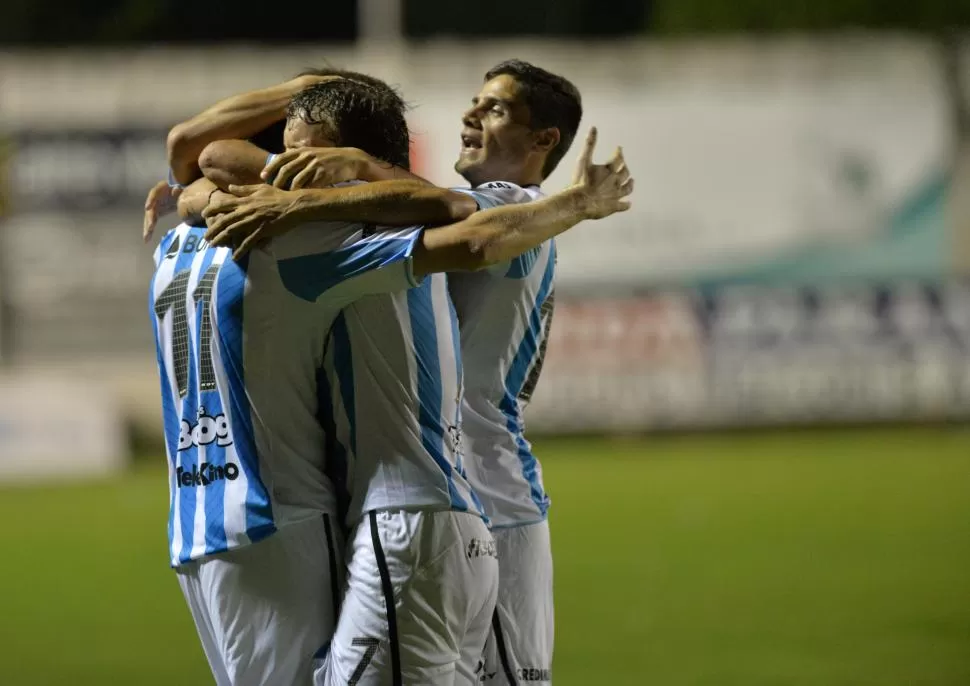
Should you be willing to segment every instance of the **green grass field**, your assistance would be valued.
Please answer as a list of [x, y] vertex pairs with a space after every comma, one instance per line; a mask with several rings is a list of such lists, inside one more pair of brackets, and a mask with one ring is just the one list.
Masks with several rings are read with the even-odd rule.
[[[554, 502], [551, 518], [556, 559], [557, 643], [554, 669], [558, 686], [637, 684], [668, 686], [961, 686], [970, 685], [970, 432], [942, 428], [671, 437], [630, 441], [575, 440], [537, 442]], [[109, 481], [79, 485], [0, 489], [0, 581], [3, 603], [0, 613], [0, 685], [64, 684], [191, 685], [212, 682], [179, 591], [166, 562], [165, 529], [166, 489], [161, 457], [157, 467], [141, 468]]]

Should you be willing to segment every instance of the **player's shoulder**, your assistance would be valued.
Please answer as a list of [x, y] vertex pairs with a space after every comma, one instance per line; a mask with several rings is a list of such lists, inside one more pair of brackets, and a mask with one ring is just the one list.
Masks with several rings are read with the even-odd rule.
[[302, 225], [287, 233], [273, 239], [272, 252], [278, 261], [309, 255], [372, 249], [375, 243], [397, 240], [410, 240], [419, 227], [387, 227], [345, 222], [313, 222]]
[[541, 197], [541, 191], [535, 186], [523, 187], [509, 181], [491, 181], [472, 188], [452, 188], [451, 190], [468, 194], [476, 200], [480, 209], [486, 209], [503, 205], [525, 203]]
[[363, 224], [352, 222], [308, 222], [272, 239], [271, 252], [279, 261], [314, 254], [333, 252], [353, 244], [362, 238], [365, 228]]

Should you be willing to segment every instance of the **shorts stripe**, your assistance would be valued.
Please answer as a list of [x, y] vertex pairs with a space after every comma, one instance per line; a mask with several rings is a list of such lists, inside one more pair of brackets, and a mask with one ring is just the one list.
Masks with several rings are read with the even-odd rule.
[[393, 589], [386, 560], [379, 536], [376, 511], [371, 510], [369, 516], [372, 542], [385, 600], [392, 669], [392, 686], [403, 686], [395, 603]]
[[331, 524], [329, 515], [324, 514], [323, 517], [328, 552], [333, 616], [338, 618], [340, 603], [340, 590], [337, 561], [335, 555], [335, 549]]
[[511, 686], [515, 686], [517, 683], [514, 672], [510, 664], [508, 656], [503, 632], [497, 607], [493, 613], [492, 623], [495, 640], [502, 668], [508, 682]]

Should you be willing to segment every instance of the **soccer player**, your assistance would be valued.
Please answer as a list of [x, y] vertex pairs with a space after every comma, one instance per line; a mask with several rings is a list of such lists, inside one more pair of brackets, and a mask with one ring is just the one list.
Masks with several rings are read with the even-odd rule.
[[[465, 392], [462, 414], [467, 476], [490, 518], [498, 552], [501, 579], [498, 602], [481, 672], [500, 683], [550, 681], [553, 644], [552, 558], [547, 517], [549, 501], [543, 485], [541, 468], [524, 436], [523, 410], [538, 381], [552, 317], [556, 257], [554, 241], [548, 241], [523, 255], [482, 272], [449, 274], [449, 288], [459, 317], [465, 375]], [[472, 196], [480, 208], [531, 201], [543, 197], [539, 187], [560, 162], [576, 134], [582, 113], [580, 93], [569, 81], [533, 65], [515, 59], [497, 65], [486, 74], [482, 88], [463, 117], [460, 155], [455, 169], [467, 179], [473, 189], [453, 189]], [[289, 150], [267, 166], [264, 176], [283, 188], [333, 183], [351, 178], [375, 179], [400, 177], [400, 173], [354, 149]], [[225, 238], [251, 236], [263, 218], [258, 212], [225, 228]], [[626, 172], [621, 154], [609, 163], [614, 174]], [[271, 219], [263, 223], [261, 232], [278, 232], [279, 225]]]
[[[411, 238], [388, 231], [363, 238], [360, 225], [340, 225], [332, 235], [296, 233], [277, 242], [277, 253], [237, 263], [229, 259], [229, 250], [210, 247], [203, 238], [205, 227], [183, 224], [164, 236], [156, 251], [150, 303], [156, 338], [171, 492], [168, 528], [171, 560], [218, 684], [308, 684], [312, 677], [313, 656], [332, 636], [339, 602], [342, 542], [337, 537], [337, 500], [332, 482], [325, 473], [327, 436], [320, 418], [320, 384], [325, 338], [342, 297], [403, 283], [408, 259], [397, 251]], [[375, 131], [397, 130], [397, 138], [365, 137], [366, 127], [345, 139], [407, 167], [407, 131], [401, 109], [378, 92], [350, 81], [337, 81], [328, 92], [342, 118], [331, 119], [331, 126], [362, 122]], [[344, 274], [328, 300], [307, 297], [307, 290], [317, 287], [312, 275], [301, 271], [301, 262], [336, 246], [346, 243], [343, 257], [357, 271]]]
[[[478, 516], [453, 516], [453, 510], [476, 510], [451, 441], [460, 393], [454, 327], [442, 280], [425, 279], [418, 288], [394, 296], [358, 297], [372, 288], [390, 288], [393, 277], [406, 278], [408, 269], [398, 270], [397, 262], [412, 262], [416, 278], [435, 270], [478, 267], [519, 253], [584, 218], [622, 209], [626, 188], [621, 177], [591, 179], [533, 212], [507, 208], [443, 229], [397, 233], [385, 243], [372, 236], [362, 239], [358, 226], [350, 236], [331, 227], [298, 230], [245, 259], [248, 299], [257, 299], [259, 281], [257, 265], [274, 262], [283, 289], [313, 302], [323, 311], [359, 296], [334, 320], [326, 348], [329, 361], [322, 384], [333, 392], [317, 394], [317, 411], [331, 402], [340, 407], [332, 416], [336, 429], [327, 436], [345, 435], [355, 501], [352, 512], [369, 507], [367, 525], [358, 528], [350, 586], [344, 611], [330, 657], [332, 678], [370, 683], [407, 678], [408, 683], [436, 683], [453, 678], [460, 659], [473, 665], [479, 642], [462, 640], [484, 631], [490, 613], [488, 567], [495, 565], [490, 540]], [[332, 121], [340, 111], [330, 97], [337, 84], [327, 84], [294, 101], [288, 139], [353, 144]], [[372, 607], [388, 589], [384, 577], [419, 579], [438, 570], [449, 585], [410, 583], [404, 598], [385, 599], [386, 613]], [[331, 249], [289, 258], [290, 235], [331, 241]], [[359, 191], [355, 188], [329, 189], [331, 211], [348, 211], [338, 198]], [[430, 624], [431, 614], [413, 615], [419, 597], [437, 612], [438, 625]], [[421, 205], [426, 188], [411, 183], [409, 205]], [[389, 530], [402, 521], [412, 526], [409, 536], [389, 535]], [[425, 566], [413, 562], [437, 547], [443, 553]], [[396, 137], [406, 159], [407, 133]], [[301, 321], [318, 316], [304, 307]], [[409, 609], [398, 618], [392, 617], [398, 606]], [[401, 155], [382, 155], [400, 164]], [[359, 260], [349, 248], [360, 245]], [[354, 628], [369, 625], [363, 636]], [[396, 511], [416, 507], [419, 513]], [[266, 329], [256, 322], [254, 332]], [[359, 116], [344, 121], [360, 123]]]
[[[244, 92], [222, 99], [198, 114], [172, 128], [167, 137], [167, 150], [170, 169], [168, 181], [162, 180], [151, 189], [146, 199], [143, 235], [146, 241], [150, 239], [159, 218], [176, 210], [182, 189], [202, 176], [200, 162], [217, 171], [224, 188], [230, 183], [260, 183], [259, 173], [247, 171], [252, 160], [245, 157], [245, 153], [257, 152], [263, 155], [257, 162], [260, 166], [265, 162], [267, 153], [280, 153], [285, 151], [283, 137], [287, 108], [295, 95], [310, 86], [341, 78], [348, 78], [379, 89], [386, 88], [386, 84], [370, 75], [328, 67], [307, 70], [293, 78], [273, 86]], [[202, 183], [195, 187], [195, 197], [182, 201], [181, 210], [193, 215], [196, 220], [204, 205], [198, 199], [214, 191], [214, 185]], [[244, 156], [240, 159], [234, 155], [238, 150], [225, 146], [205, 150], [211, 143], [233, 140], [253, 145], [243, 148]], [[397, 167], [384, 163], [385, 179], [412, 178]], [[405, 104], [395, 91], [389, 90], [384, 93], [395, 100], [395, 105], [404, 108]]]

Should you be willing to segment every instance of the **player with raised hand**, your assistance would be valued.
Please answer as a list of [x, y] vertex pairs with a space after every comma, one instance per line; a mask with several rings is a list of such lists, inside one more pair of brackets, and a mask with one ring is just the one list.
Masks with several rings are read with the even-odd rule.
[[[478, 273], [450, 273], [449, 288], [459, 319], [465, 375], [465, 396], [462, 416], [468, 477], [491, 519], [501, 567], [499, 599], [481, 670], [501, 683], [516, 683], [527, 673], [530, 680], [550, 681], [554, 630], [551, 544], [546, 516], [549, 505], [540, 467], [524, 434], [523, 410], [538, 382], [553, 312], [556, 255], [554, 242], [548, 240], [525, 254]], [[471, 189], [429, 189], [454, 200], [468, 194], [480, 209], [541, 199], [540, 185], [560, 162], [576, 133], [583, 112], [579, 91], [568, 80], [520, 60], [509, 60], [491, 69], [462, 119], [461, 146], [456, 168], [470, 183]], [[407, 173], [356, 148], [292, 149], [276, 157], [263, 169], [262, 178], [281, 188], [332, 184], [355, 178], [370, 180], [401, 178]], [[259, 207], [256, 201], [245, 200], [251, 214], [210, 222], [210, 238], [247, 247], [286, 228], [298, 214], [286, 218], [281, 205]], [[628, 173], [619, 150], [606, 166], [592, 165], [590, 156], [596, 135], [593, 131], [581, 156], [576, 181], [596, 184], [597, 177], [617, 179]], [[288, 195], [305, 217], [328, 202], [324, 195]], [[269, 190], [245, 189], [260, 201], [272, 196]], [[220, 206], [227, 208], [238, 202], [219, 195]]]

